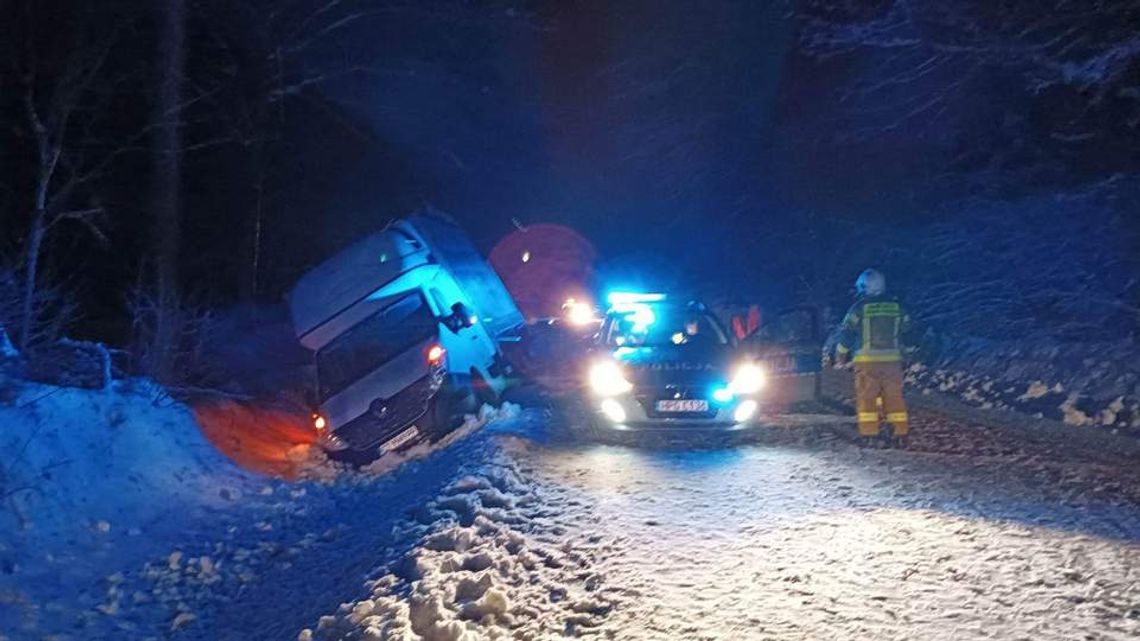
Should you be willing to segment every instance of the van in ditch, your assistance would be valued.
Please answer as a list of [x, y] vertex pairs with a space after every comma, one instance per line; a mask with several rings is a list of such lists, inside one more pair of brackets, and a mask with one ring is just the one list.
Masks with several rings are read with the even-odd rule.
[[365, 461], [381, 454], [448, 433], [482, 402], [495, 402], [508, 385], [510, 370], [500, 348], [500, 341], [511, 340], [525, 321], [499, 278], [452, 219], [437, 210], [427, 210], [363, 238], [305, 274], [288, 296], [294, 329], [300, 343], [314, 353], [316, 373], [312, 418], [325, 448], [349, 460]]

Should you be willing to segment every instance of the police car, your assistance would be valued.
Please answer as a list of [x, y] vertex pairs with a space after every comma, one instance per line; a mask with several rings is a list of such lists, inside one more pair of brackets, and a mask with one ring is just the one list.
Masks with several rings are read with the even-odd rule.
[[712, 313], [699, 303], [674, 301], [661, 294], [617, 292], [608, 296], [609, 306], [584, 366], [585, 397], [590, 411], [590, 429], [595, 433], [667, 428], [733, 430], [744, 429], [756, 421], [767, 376], [764, 367], [750, 359]]

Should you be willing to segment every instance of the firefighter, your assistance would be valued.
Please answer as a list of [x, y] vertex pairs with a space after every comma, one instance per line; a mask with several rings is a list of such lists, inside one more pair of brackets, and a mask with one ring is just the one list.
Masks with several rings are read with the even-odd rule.
[[836, 350], [836, 363], [843, 365], [850, 361], [854, 363], [855, 375], [856, 406], [861, 443], [868, 446], [877, 445], [881, 422], [884, 418], [893, 428], [892, 445], [901, 448], [906, 448], [909, 431], [907, 408], [903, 396], [903, 377], [901, 336], [908, 330], [909, 318], [897, 299], [887, 295], [885, 277], [877, 270], [867, 269], [856, 280], [857, 300], [847, 313], [842, 323], [840, 338]]

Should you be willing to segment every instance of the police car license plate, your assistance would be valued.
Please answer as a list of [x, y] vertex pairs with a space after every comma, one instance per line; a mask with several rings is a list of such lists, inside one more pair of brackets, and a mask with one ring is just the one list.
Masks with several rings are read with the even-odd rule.
[[708, 400], [701, 400], [685, 399], [679, 400], [670, 399], [656, 401], [655, 407], [658, 412], [677, 413], [702, 412], [707, 412], [709, 408]]

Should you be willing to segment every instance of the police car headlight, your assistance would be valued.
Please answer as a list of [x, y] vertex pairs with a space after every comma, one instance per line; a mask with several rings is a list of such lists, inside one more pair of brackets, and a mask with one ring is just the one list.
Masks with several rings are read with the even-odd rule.
[[730, 390], [735, 394], [740, 395], [747, 395], [756, 393], [763, 389], [767, 381], [766, 373], [762, 367], [755, 364], [749, 363], [740, 366], [736, 371], [729, 385]]
[[633, 386], [624, 376], [617, 363], [610, 361], [604, 361], [593, 365], [589, 373], [589, 382], [592, 390], [597, 394], [603, 396], [614, 396], [622, 394], [631, 390]]

